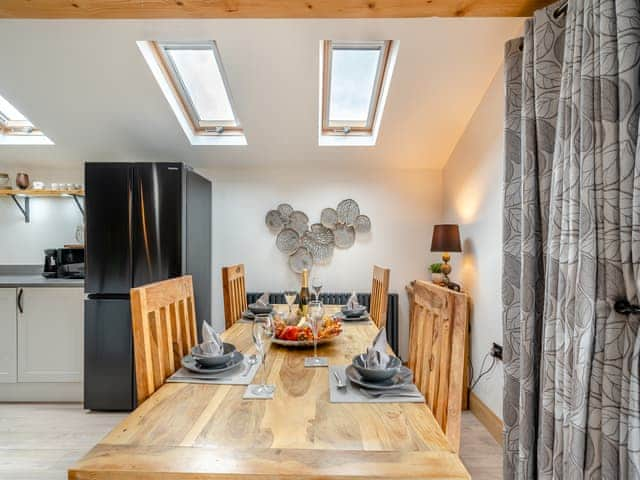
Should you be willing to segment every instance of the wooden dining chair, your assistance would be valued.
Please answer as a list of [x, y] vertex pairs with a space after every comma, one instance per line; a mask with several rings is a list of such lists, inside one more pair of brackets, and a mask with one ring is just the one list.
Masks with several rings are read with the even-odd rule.
[[414, 381], [424, 396], [428, 405], [449, 441], [452, 448], [458, 453], [460, 441], [461, 415], [464, 388], [465, 352], [467, 329], [467, 295], [421, 281], [416, 281], [413, 285], [413, 314], [410, 320], [408, 367], [414, 372]]
[[370, 315], [376, 326], [380, 329], [386, 325], [387, 316], [390, 269], [389, 269], [374, 265], [373, 272], [373, 277], [369, 309]]
[[245, 269], [243, 264], [227, 266], [222, 268], [222, 277], [225, 323], [225, 328], [230, 328], [235, 322], [239, 320], [247, 308], [247, 300], [245, 282]]
[[131, 308], [138, 405], [145, 400], [163, 384], [165, 380], [179, 368], [182, 357], [190, 352], [191, 348], [197, 343], [196, 321], [192, 276], [184, 276], [131, 289]]

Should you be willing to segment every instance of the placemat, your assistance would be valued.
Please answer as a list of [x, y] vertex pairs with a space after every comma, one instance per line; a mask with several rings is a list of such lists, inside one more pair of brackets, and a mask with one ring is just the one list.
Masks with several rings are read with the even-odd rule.
[[212, 374], [211, 376], [204, 374], [190, 371], [182, 367], [166, 380], [170, 383], [188, 383], [209, 384], [232, 385], [249, 385], [253, 379], [260, 366], [260, 361], [249, 367], [246, 358], [242, 366], [230, 371], [224, 372], [219, 375]]
[[[419, 391], [415, 385], [402, 392], [407, 393], [415, 394], [415, 397], [398, 396], [385, 394], [384, 396], [376, 398], [370, 398], [360, 391], [360, 387], [351, 383], [345, 374], [345, 366], [329, 366], [329, 380], [330, 402], [333, 403], [424, 403], [424, 397]], [[338, 389], [334, 372], [337, 372], [347, 385], [346, 388]]]

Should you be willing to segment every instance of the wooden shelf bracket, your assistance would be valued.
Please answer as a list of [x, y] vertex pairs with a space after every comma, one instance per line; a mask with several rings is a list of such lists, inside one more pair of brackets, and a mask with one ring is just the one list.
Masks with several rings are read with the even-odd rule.
[[11, 195], [12, 199], [20, 211], [23, 215], [26, 223], [30, 223], [30, 199], [28, 196], [24, 196], [24, 206], [19, 202], [16, 195]]

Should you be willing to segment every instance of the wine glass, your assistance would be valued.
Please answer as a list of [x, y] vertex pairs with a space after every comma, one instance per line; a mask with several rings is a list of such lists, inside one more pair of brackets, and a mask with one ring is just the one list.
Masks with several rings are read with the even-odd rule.
[[253, 394], [260, 396], [267, 396], [273, 394], [275, 386], [266, 384], [267, 379], [266, 370], [266, 356], [275, 331], [273, 317], [269, 312], [265, 314], [256, 314], [252, 329], [252, 335], [254, 344], [261, 358], [262, 364], [262, 383], [253, 387]]
[[315, 365], [319, 365], [323, 362], [317, 357], [317, 349], [318, 331], [320, 327], [324, 317], [324, 307], [321, 301], [316, 300], [309, 303], [309, 316], [311, 327], [313, 333], [314, 351], [314, 356], [311, 360], [311, 363]]
[[323, 285], [322, 283], [322, 279], [318, 276], [314, 276], [312, 279], [312, 287], [314, 291], [315, 295], [315, 300], [318, 301], [319, 299], [319, 294], [321, 290]]
[[291, 316], [292, 312], [292, 306], [295, 301], [297, 294], [297, 292], [293, 290], [286, 290], [284, 293], [285, 299], [289, 309], [289, 316]]

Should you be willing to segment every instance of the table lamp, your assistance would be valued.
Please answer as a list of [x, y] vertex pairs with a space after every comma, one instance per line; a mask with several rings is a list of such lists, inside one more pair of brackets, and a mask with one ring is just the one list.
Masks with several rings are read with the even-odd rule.
[[450, 261], [450, 252], [462, 252], [460, 239], [459, 228], [457, 224], [442, 224], [440, 225], [434, 225], [431, 246], [431, 252], [443, 252], [442, 258], [443, 262], [441, 270], [444, 276], [444, 281], [448, 286], [450, 283], [448, 275], [451, 273], [451, 266], [448, 262]]

